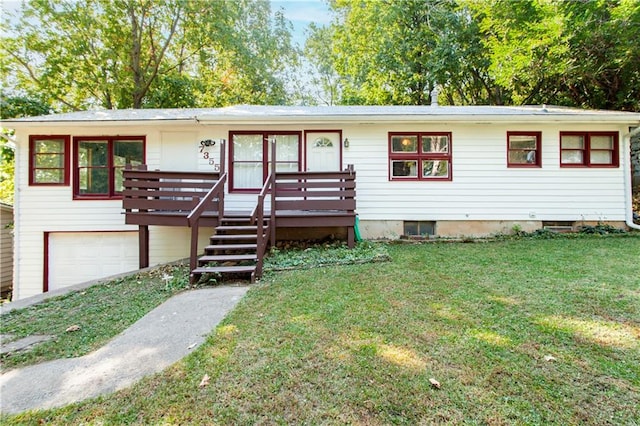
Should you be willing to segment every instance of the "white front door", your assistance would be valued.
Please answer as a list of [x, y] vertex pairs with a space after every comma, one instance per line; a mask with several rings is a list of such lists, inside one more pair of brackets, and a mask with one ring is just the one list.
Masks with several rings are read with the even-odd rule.
[[327, 131], [323, 132], [317, 131], [313, 131], [305, 133], [306, 151], [306, 171], [341, 171], [341, 132], [337, 131]]

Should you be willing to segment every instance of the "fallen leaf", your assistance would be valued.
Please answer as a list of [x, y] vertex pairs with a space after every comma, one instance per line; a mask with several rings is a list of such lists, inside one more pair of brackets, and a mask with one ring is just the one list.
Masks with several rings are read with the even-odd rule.
[[72, 332], [79, 331], [81, 329], [79, 325], [73, 325], [69, 327], [64, 331], [68, 332]]
[[433, 387], [434, 387], [440, 390], [441, 386], [440, 382], [433, 378], [430, 378], [429, 381]]
[[205, 374], [202, 379], [199, 385], [200, 388], [206, 387], [209, 383], [210, 377], [206, 374]]
[[545, 357], [544, 355], [544, 360], [548, 362], [554, 361], [557, 359], [551, 355], [546, 355]]

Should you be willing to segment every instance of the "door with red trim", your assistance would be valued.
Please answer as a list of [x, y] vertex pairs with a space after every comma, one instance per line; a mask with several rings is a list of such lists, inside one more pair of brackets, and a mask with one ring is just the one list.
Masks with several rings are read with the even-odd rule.
[[306, 134], [306, 171], [341, 171], [341, 131], [308, 131]]

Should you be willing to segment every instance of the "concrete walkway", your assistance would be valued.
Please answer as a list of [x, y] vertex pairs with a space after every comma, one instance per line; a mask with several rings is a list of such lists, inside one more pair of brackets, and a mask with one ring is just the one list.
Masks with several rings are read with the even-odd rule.
[[143, 377], [160, 371], [181, 359], [196, 348], [246, 293], [248, 286], [227, 286], [188, 291], [174, 296], [152, 311], [99, 350], [78, 358], [56, 360], [32, 366], [8, 371], [0, 376], [0, 412], [13, 414], [28, 410], [52, 408], [113, 392], [131, 385]]

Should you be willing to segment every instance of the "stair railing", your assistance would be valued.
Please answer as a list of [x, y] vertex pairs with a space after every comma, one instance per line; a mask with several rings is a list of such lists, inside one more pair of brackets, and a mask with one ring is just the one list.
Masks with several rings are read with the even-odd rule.
[[[190, 264], [190, 270], [194, 270], [197, 266], [198, 248], [199, 222], [201, 216], [206, 211], [208, 206], [217, 205], [217, 216], [220, 221], [224, 215], [224, 189], [227, 178], [227, 173], [223, 173], [217, 182], [208, 192], [205, 196], [200, 199], [187, 217], [188, 223], [191, 228]], [[218, 203], [213, 203], [215, 199]]]
[[265, 197], [272, 191], [275, 175], [273, 171], [269, 173], [269, 174], [258, 196], [257, 203], [251, 215], [251, 223], [256, 223], [257, 243], [257, 252], [256, 250], [257, 259], [256, 274], [258, 277], [262, 275], [263, 260], [269, 240], [265, 239], [265, 235], [271, 235], [272, 230], [275, 230], [275, 225], [273, 217], [265, 224]]

